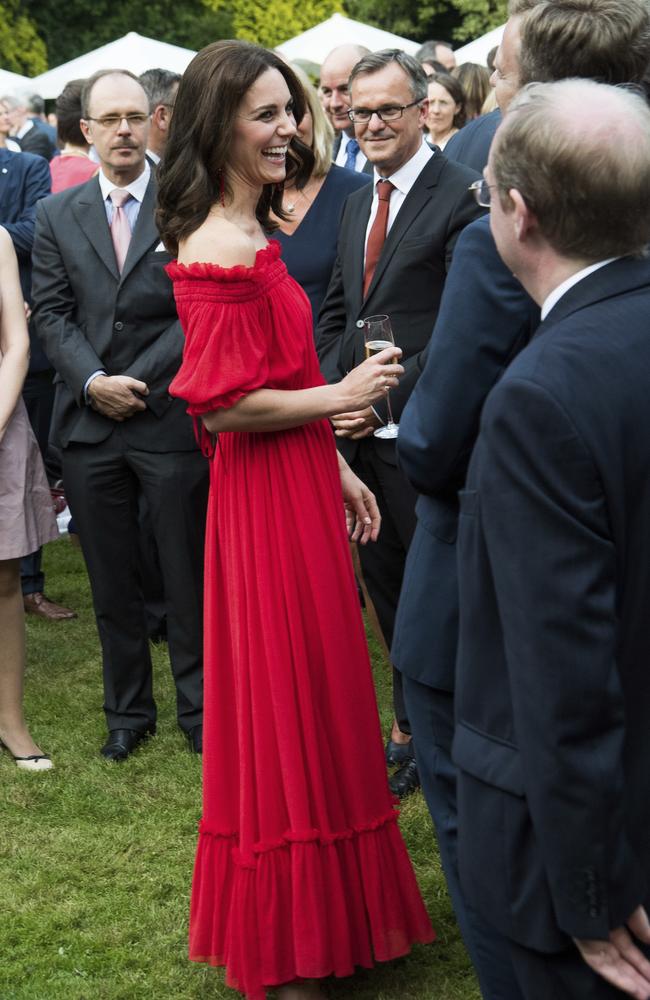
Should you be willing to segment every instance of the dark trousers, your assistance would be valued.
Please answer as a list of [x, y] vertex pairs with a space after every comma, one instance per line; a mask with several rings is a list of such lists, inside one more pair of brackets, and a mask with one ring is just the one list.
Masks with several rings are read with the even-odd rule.
[[[454, 726], [454, 694], [432, 688], [403, 675], [403, 693], [413, 736], [416, 758], [424, 795], [435, 827], [442, 865], [458, 925], [478, 977], [483, 997], [487, 1000], [523, 1000], [523, 995], [518, 985], [510, 955], [508, 941], [489, 926], [472, 907], [462, 892], [458, 873], [457, 834], [456, 769], [450, 757]], [[555, 994], [548, 993], [543, 1000], [556, 1000]]]
[[139, 546], [138, 497], [141, 492], [146, 501], [163, 577], [170, 660], [176, 686], [178, 723], [186, 731], [202, 721], [202, 579], [204, 531], [209, 468], [199, 452], [152, 453], [134, 449], [125, 440], [119, 425], [107, 440], [97, 445], [72, 444], [63, 451], [63, 464], [67, 495], [77, 528], [88, 571], [103, 657], [104, 707], [109, 729], [126, 728], [143, 731], [154, 726], [156, 718]]
[[[51, 370], [28, 374], [23, 387], [22, 395], [29, 418], [43, 458], [50, 483], [60, 477], [60, 471], [48, 448], [48, 442], [54, 397], [53, 372]], [[45, 585], [45, 579], [41, 568], [42, 558], [42, 548], [22, 558], [20, 567], [22, 591], [24, 595], [43, 592]]]
[[[397, 466], [386, 461], [380, 456], [380, 450], [386, 451], [386, 443], [381, 443], [377, 449], [373, 437], [360, 441], [357, 454], [351, 468], [376, 496], [382, 519], [379, 541], [359, 547], [359, 555], [366, 585], [376, 610], [378, 620], [389, 648], [392, 644], [396, 612], [401, 589], [407, 552], [416, 527], [415, 506], [417, 495]], [[402, 691], [402, 675], [393, 668], [393, 696], [395, 717], [401, 732], [412, 733]]]
[[[554, 954], [542, 954], [510, 942], [512, 960], [526, 1000], [618, 1000], [629, 995], [610, 985], [590, 969], [574, 946], [570, 945], [565, 952]], [[637, 942], [638, 947], [650, 958], [650, 948], [641, 945]]]

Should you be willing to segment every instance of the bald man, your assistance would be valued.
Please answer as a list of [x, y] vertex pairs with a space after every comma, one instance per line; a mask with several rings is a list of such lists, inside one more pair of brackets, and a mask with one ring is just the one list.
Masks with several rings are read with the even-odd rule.
[[359, 172], [367, 168], [365, 172], [372, 173], [372, 169], [355, 138], [354, 127], [348, 116], [350, 105], [348, 82], [352, 69], [361, 58], [370, 52], [365, 46], [346, 44], [337, 47], [328, 54], [321, 67], [319, 92], [324, 110], [335, 131], [335, 139], [333, 154], [335, 164]]

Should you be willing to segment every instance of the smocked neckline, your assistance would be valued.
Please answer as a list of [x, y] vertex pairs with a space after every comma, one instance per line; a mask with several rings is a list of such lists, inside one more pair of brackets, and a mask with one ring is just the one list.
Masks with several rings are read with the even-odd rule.
[[165, 269], [171, 278], [182, 278], [186, 277], [197, 278], [214, 278], [215, 274], [223, 280], [254, 280], [264, 276], [268, 269], [281, 257], [281, 244], [276, 240], [270, 240], [266, 246], [257, 250], [254, 263], [252, 266], [238, 265], [229, 268], [209, 262], [192, 262], [188, 264], [183, 264], [175, 260], [169, 263]]

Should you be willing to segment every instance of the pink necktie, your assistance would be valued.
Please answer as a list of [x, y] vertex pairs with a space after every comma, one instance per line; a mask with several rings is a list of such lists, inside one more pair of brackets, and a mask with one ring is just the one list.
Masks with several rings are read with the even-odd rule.
[[110, 227], [112, 240], [115, 252], [118, 269], [121, 275], [131, 239], [131, 230], [128, 219], [123, 207], [126, 201], [132, 197], [128, 191], [120, 189], [114, 189], [109, 195], [113, 205], [113, 215]]

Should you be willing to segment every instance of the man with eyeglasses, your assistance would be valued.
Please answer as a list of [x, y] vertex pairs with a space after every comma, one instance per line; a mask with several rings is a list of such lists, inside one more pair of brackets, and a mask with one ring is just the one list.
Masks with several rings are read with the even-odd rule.
[[[416, 60], [399, 50], [386, 50], [365, 56], [354, 66], [350, 78], [350, 115], [360, 147], [374, 168], [374, 184], [347, 198], [340, 225], [337, 260], [315, 332], [322, 371], [329, 382], [336, 382], [364, 359], [363, 318], [375, 314], [388, 314], [405, 369], [399, 388], [391, 392], [390, 401], [396, 422], [420, 374], [422, 353], [430, 336], [455, 242], [463, 227], [483, 213], [467, 189], [478, 175], [463, 165], [453, 164], [423, 141], [422, 129], [428, 108], [426, 75]], [[376, 494], [382, 515], [382, 532], [377, 543], [360, 551], [363, 574], [387, 643], [391, 644], [406, 555], [415, 525], [415, 493], [397, 466], [395, 441], [376, 438], [373, 432], [388, 419], [385, 402], [358, 413], [339, 414], [332, 421], [343, 455]], [[394, 695], [395, 723], [387, 748], [388, 762], [399, 766], [390, 783], [394, 793], [402, 797], [417, 789], [419, 781], [411, 744], [409, 723], [403, 702], [399, 675], [395, 675]]]
[[46, 199], [38, 207], [33, 259], [34, 315], [38, 334], [58, 374], [52, 433], [62, 450], [66, 492], [87, 563], [103, 656], [104, 706], [109, 734], [101, 753], [107, 761], [122, 761], [150, 734], [155, 733], [156, 715], [143, 596], [142, 566], [138, 556], [137, 500], [140, 492], [146, 500], [160, 557], [166, 601], [170, 661], [176, 685], [178, 722], [195, 753], [202, 750], [202, 668], [201, 647], [203, 526], [207, 493], [206, 467], [183, 404], [170, 398], [167, 388], [181, 361], [183, 338], [165, 265], [170, 259], [154, 226], [155, 180], [145, 154], [149, 123], [149, 101], [138, 79], [127, 71], [103, 71], [88, 79], [82, 95], [82, 131], [99, 156], [100, 172], [89, 182]]

